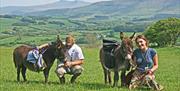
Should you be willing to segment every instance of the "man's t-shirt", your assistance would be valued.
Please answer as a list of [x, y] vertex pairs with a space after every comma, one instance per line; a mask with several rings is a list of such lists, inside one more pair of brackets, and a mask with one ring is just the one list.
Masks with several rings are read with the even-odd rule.
[[67, 54], [66, 57], [67, 55], [67, 60], [72, 61], [82, 59], [84, 59], [84, 56], [81, 49], [78, 45], [74, 44], [73, 45], [70, 49], [68, 49], [66, 53]]

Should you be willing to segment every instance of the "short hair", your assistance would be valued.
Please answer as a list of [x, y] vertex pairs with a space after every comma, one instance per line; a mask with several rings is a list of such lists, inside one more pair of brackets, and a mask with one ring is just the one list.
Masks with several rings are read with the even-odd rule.
[[137, 39], [142, 39], [146, 41], [146, 46], [150, 45], [149, 44], [149, 42], [147, 38], [143, 35], [138, 35], [137, 37], [136, 35], [135, 41], [137, 45]]
[[70, 41], [71, 43], [75, 43], [75, 39], [72, 35], [68, 35], [66, 38], [66, 43]]

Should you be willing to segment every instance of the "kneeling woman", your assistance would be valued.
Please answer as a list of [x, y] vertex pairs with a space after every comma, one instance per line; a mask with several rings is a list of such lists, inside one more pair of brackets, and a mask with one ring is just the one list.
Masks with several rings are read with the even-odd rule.
[[158, 84], [155, 80], [154, 72], [157, 70], [158, 66], [158, 56], [155, 50], [151, 48], [148, 47], [148, 41], [146, 37], [142, 35], [138, 35], [135, 40], [136, 44], [138, 48], [134, 51], [134, 55], [133, 60], [134, 64], [136, 64], [136, 68], [132, 73], [131, 71], [132, 75], [131, 80], [130, 79], [129, 89], [132, 89], [137, 87], [141, 85], [147, 85], [149, 87], [154, 89], [155, 90], [162, 90], [163, 88], [162, 86]]

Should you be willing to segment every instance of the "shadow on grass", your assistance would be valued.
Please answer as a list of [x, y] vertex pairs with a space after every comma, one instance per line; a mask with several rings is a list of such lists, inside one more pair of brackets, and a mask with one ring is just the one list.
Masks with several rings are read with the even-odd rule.
[[135, 90], [142, 91], [152, 91], [152, 89], [145, 87], [138, 87], [140, 88], [136, 88]]
[[[69, 83], [68, 82], [64, 84], [60, 84], [59, 82], [54, 82], [50, 81], [47, 83], [43, 82], [45, 81], [32, 80], [24, 82], [24, 81], [17, 82], [16, 80], [5, 80], [3, 81], [11, 84], [13, 83], [14, 84], [20, 84], [24, 85], [29, 84], [33, 84], [40, 85], [38, 84], [50, 85], [54, 85], [59, 86], [57, 85], [63, 86], [72, 87], [72, 88], [77, 86], [78, 85], [84, 89], [89, 90], [101, 90], [105, 89], [105, 90], [109, 89], [113, 89], [115, 90], [119, 89], [123, 90], [123, 89], [128, 91], [128, 88], [126, 87], [119, 87], [121, 86], [116, 87], [112, 87], [112, 85], [109, 85], [101, 83], [91, 83], [85, 82], [87, 83], [80, 82], [82, 83], [78, 82], [73, 84]], [[146, 87], [141, 87], [137, 88], [132, 90], [133, 91], [151, 91], [151, 89]]]
[[[84, 89], [92, 90], [96, 90], [107, 89], [115, 89], [113, 90], [117, 89], [115, 90], [119, 89], [124, 90], [122, 89], [129, 91], [128, 87], [122, 87], [120, 86], [116, 87], [111, 86], [113, 85], [108, 85], [101, 83], [103, 84], [99, 83], [79, 83], [79, 86], [80, 84], [83, 88], [84, 86]], [[151, 91], [153, 90], [147, 87], [143, 86], [141, 87], [139, 87], [132, 90], [133, 91]]]
[[107, 85], [102, 83], [79, 83], [79, 85], [80, 85], [84, 88], [90, 90], [98, 90], [103, 89], [112, 88], [112, 86], [111, 85]]
[[55, 85], [59, 85], [61, 83], [57, 82], [53, 82], [49, 81], [50, 82], [46, 83], [43, 81], [33, 80], [23, 81], [19, 81], [19, 82], [15, 80], [6, 80], [3, 82], [11, 83], [24, 84], [43, 84], [47, 85], [45, 84], [49, 85], [47, 84], [52, 85], [52, 84]]

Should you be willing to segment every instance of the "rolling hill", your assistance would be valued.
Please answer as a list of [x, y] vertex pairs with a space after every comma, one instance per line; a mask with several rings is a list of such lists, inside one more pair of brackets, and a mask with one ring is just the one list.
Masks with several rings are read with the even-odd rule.
[[65, 9], [53, 9], [39, 12], [27, 13], [25, 14], [27, 15], [44, 16], [60, 16], [69, 17], [78, 18], [82, 16], [84, 17], [85, 16], [102, 15], [115, 16], [154, 16], [158, 14], [168, 14], [168, 15], [172, 14], [172, 15], [176, 14], [180, 15], [180, 1], [178, 0], [114, 0], [110, 1], [105, 1], [94, 3], [90, 5], [82, 7]]
[[19, 15], [30, 12], [34, 12], [43, 11], [51, 9], [58, 9], [71, 8], [75, 8], [85, 6], [90, 4], [92, 3], [82, 1], [80, 0], [71, 1], [65, 0], [61, 0], [53, 3], [43, 5], [31, 6], [16, 6], [0, 7], [0, 10], [1, 8], [0, 14], [15, 14]]

